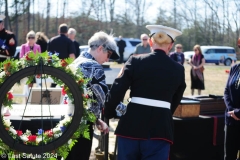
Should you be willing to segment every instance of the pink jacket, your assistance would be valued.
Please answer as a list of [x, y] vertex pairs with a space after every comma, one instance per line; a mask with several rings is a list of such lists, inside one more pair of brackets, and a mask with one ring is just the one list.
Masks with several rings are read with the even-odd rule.
[[[21, 46], [20, 55], [19, 53], [19, 58], [21, 58], [27, 53], [31, 50], [30, 49], [29, 43], [24, 43], [26, 44], [22, 44]], [[41, 50], [40, 45], [36, 44], [34, 44], [33, 48], [33, 52], [36, 53], [36, 52], [41, 53]]]

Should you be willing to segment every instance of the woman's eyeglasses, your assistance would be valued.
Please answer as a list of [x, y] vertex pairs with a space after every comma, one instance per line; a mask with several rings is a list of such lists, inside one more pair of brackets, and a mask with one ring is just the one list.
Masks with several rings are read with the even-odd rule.
[[149, 39], [142, 39], [143, 41], [147, 41]]
[[28, 39], [35, 39], [35, 37], [28, 37]]
[[177, 47], [177, 49], [182, 49], [182, 47]]
[[108, 54], [108, 56], [106, 57], [110, 58], [112, 54], [112, 51], [107, 50]]

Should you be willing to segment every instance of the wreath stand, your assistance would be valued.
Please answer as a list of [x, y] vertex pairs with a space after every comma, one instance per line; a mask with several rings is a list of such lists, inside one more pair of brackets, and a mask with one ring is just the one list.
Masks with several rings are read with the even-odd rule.
[[[22, 69], [16, 72], [11, 75], [4, 81], [0, 87], [0, 103], [1, 105], [6, 95], [15, 83], [17, 83], [22, 79], [26, 77], [34, 76], [39, 75], [49, 75], [58, 78], [68, 87], [72, 94], [74, 100], [73, 105], [78, 107], [74, 107], [74, 113], [72, 116], [72, 122], [68, 126], [65, 132], [58, 138], [54, 139], [50, 142], [46, 144], [42, 143], [37, 146], [27, 145], [23, 143], [19, 142], [19, 140], [15, 139], [6, 131], [2, 121], [0, 123], [0, 137], [4, 143], [17, 152], [27, 153], [32, 154], [42, 154], [53, 151], [60, 146], [68, 142], [68, 141], [73, 135], [79, 126], [83, 113], [83, 100], [82, 96], [82, 91], [78, 87], [78, 85], [74, 79], [68, 74], [64, 71], [60, 69], [50, 66], [44, 65], [42, 58], [37, 66], [30, 66]], [[22, 128], [21, 127], [22, 123], [25, 111], [24, 110], [18, 129]], [[32, 88], [30, 88], [29, 94], [27, 100], [25, 104], [25, 110], [28, 105], [29, 96]], [[48, 94], [44, 96], [48, 99], [48, 103], [50, 106], [51, 102]], [[43, 129], [43, 116], [41, 112], [41, 124]], [[53, 124], [51, 116], [52, 113], [50, 113], [50, 122], [53, 129]], [[41, 108], [42, 106], [42, 100], [43, 96], [41, 93]], [[1, 112], [3, 107], [4, 106], [0, 105]], [[41, 82], [45, 79], [41, 77]], [[41, 91], [43, 89], [41, 85]], [[47, 91], [47, 86], [46, 89]]]

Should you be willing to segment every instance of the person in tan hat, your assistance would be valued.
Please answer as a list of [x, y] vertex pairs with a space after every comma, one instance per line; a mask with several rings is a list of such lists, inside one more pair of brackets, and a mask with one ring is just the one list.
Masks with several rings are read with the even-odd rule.
[[14, 56], [16, 49], [17, 44], [16, 43], [15, 35], [11, 32], [5, 29], [4, 26], [4, 21], [5, 17], [4, 15], [0, 15], [0, 62], [6, 61], [5, 60], [9, 57], [10, 57]]
[[[115, 80], [105, 102], [104, 117], [109, 118], [117, 117], [121, 116], [117, 127], [115, 133], [118, 137], [118, 160], [137, 160], [141, 159], [154, 160], [168, 160], [170, 147], [173, 142], [173, 124], [172, 115], [180, 102], [182, 98], [186, 86], [185, 82], [184, 67], [180, 64], [172, 60], [168, 55], [168, 53], [173, 46], [175, 37], [181, 35], [181, 32], [175, 29], [160, 25], [147, 25], [146, 28], [150, 30], [149, 44], [154, 52], [137, 56], [131, 56], [124, 66], [124, 67], [119, 75]], [[126, 107], [121, 101], [129, 87], [131, 90], [130, 94], [131, 100]]]

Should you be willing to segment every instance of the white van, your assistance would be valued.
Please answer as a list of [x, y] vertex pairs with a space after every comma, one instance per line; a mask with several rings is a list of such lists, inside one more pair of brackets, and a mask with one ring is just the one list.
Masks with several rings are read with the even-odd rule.
[[[233, 63], [231, 62], [235, 62], [237, 61], [235, 49], [233, 47], [223, 46], [201, 46], [201, 49], [205, 59], [206, 63], [215, 63], [217, 66], [220, 63], [224, 63], [224, 65], [229, 66]], [[185, 60], [188, 61], [190, 60], [194, 53], [193, 51], [187, 51], [189, 52], [184, 52]]]

